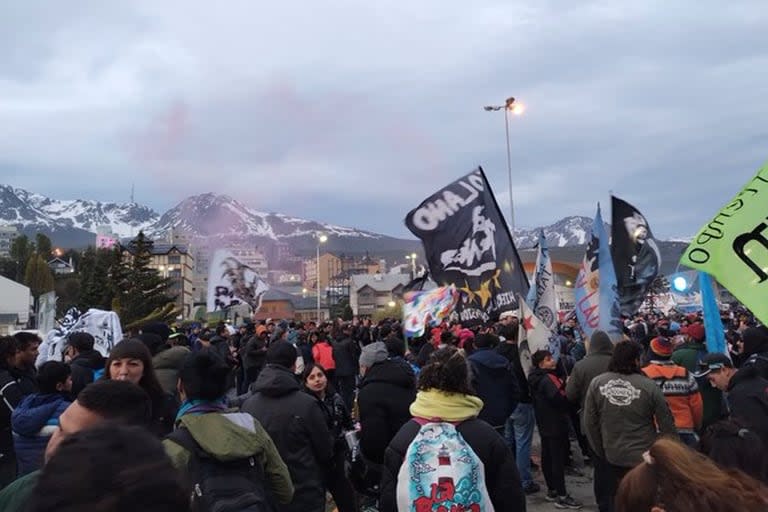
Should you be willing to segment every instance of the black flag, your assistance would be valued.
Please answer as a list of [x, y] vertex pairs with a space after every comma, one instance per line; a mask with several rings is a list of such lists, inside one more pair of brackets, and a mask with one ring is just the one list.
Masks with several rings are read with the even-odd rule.
[[611, 252], [617, 277], [618, 293], [622, 314], [630, 316], [636, 313], [644, 301], [648, 289], [657, 276], [661, 263], [661, 258], [659, 250], [646, 219], [634, 206], [612, 195], [612, 237]]
[[495, 319], [501, 312], [518, 309], [518, 296], [526, 296], [529, 286], [521, 261], [482, 168], [478, 169], [446, 186], [428, 198], [406, 216], [405, 223], [409, 230], [422, 240], [432, 279], [440, 285], [454, 284], [462, 293], [462, 298], [457, 308], [461, 321], [465, 323]]

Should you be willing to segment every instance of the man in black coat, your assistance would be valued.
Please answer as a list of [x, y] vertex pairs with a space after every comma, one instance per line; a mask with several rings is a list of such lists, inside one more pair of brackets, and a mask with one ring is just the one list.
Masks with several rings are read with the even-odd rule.
[[365, 458], [376, 464], [382, 464], [386, 448], [399, 429], [411, 418], [409, 408], [416, 395], [416, 380], [412, 368], [402, 359], [388, 359], [388, 351], [384, 342], [376, 342], [363, 347], [359, 362], [363, 379], [360, 384], [358, 398], [359, 419], [361, 427], [360, 436], [360, 447]]
[[491, 334], [480, 334], [475, 339], [475, 350], [468, 358], [471, 370], [473, 388], [477, 396], [483, 400], [484, 406], [478, 417], [488, 423], [503, 436], [506, 423], [517, 405], [520, 393], [516, 379], [512, 372], [510, 361], [493, 349], [498, 345], [498, 338]]
[[274, 442], [283, 460], [288, 467], [295, 490], [293, 500], [290, 504], [277, 508], [281, 512], [324, 512], [326, 503], [325, 496], [326, 489], [323, 476], [323, 468], [330, 464], [333, 456], [333, 440], [328, 428], [325, 416], [317, 400], [302, 391], [301, 386], [294, 374], [297, 353], [294, 346], [284, 341], [276, 341], [268, 348], [265, 368], [261, 371], [252, 389], [255, 394], [246, 400], [241, 410], [254, 416], [262, 425]]
[[84, 332], [76, 332], [69, 335], [68, 340], [68, 353], [71, 358], [70, 362], [72, 374], [72, 384], [71, 395], [75, 397], [89, 384], [93, 382], [98, 373], [102, 373], [105, 368], [106, 359], [96, 350], [94, 350], [94, 338], [90, 333]]
[[357, 343], [352, 338], [352, 326], [348, 324], [342, 328], [342, 336], [340, 340], [332, 342], [333, 352], [333, 357], [336, 364], [335, 375], [335, 383], [336, 391], [341, 395], [348, 410], [352, 410], [356, 385], [356, 377], [358, 374], [358, 365], [359, 351]]

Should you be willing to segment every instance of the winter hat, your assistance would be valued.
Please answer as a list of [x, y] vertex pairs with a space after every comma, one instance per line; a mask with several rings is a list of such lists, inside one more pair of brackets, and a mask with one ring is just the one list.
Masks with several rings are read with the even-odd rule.
[[172, 333], [172, 331], [168, 325], [162, 322], [153, 322], [145, 325], [141, 328], [141, 333], [149, 333], [157, 335], [161, 338], [161, 343], [164, 343], [169, 337]]
[[136, 338], [146, 345], [150, 352], [153, 356], [157, 354], [164, 343], [164, 341], [161, 336], [150, 332], [146, 332], [137, 336]]
[[256, 335], [259, 336], [263, 333], [267, 332], [267, 329], [265, 325], [261, 324], [256, 327], [255, 332]]
[[376, 364], [386, 360], [388, 356], [388, 352], [387, 347], [384, 342], [377, 342], [366, 345], [362, 349], [359, 361], [359, 366], [370, 368]]
[[705, 330], [703, 324], [699, 323], [695, 323], [688, 326], [687, 331], [687, 335], [694, 340], [698, 342], [701, 342], [705, 340]]
[[462, 348], [468, 340], [474, 340], [474, 333], [470, 329], [464, 328], [458, 332], [459, 344]]
[[744, 330], [741, 336], [743, 343], [743, 355], [748, 356], [765, 352], [768, 352], [768, 330], [764, 327], [751, 327]]
[[664, 337], [659, 336], [652, 339], [650, 343], [650, 349], [654, 355], [660, 358], [667, 359], [671, 357], [673, 352], [673, 348], [671, 343], [669, 339]]
[[612, 352], [613, 348], [613, 344], [608, 334], [601, 330], [594, 330], [589, 339], [589, 343], [588, 350], [590, 354], [600, 352]]
[[286, 341], [276, 341], [269, 346], [266, 356], [266, 362], [269, 364], [278, 365], [287, 368], [291, 368], [296, 362], [297, 356], [297, 352], [295, 347]]

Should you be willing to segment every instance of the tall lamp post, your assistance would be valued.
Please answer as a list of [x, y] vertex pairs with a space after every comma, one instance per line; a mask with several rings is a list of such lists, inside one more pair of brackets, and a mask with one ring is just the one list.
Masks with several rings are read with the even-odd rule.
[[507, 164], [509, 179], [510, 213], [510, 224], [513, 238], [514, 240], [515, 222], [513, 191], [513, 185], [511, 161], [511, 152], [509, 130], [509, 113], [519, 116], [525, 111], [525, 106], [521, 103], [516, 101], [514, 97], [510, 97], [505, 100], [505, 105], [493, 105], [485, 106], [484, 110], [488, 112], [504, 111], [506, 143]]
[[316, 278], [317, 300], [317, 323], [320, 323], [321, 302], [320, 293], [320, 246], [328, 240], [328, 237], [324, 234], [317, 234], [317, 239], [318, 241], [317, 245], [316, 262]]
[[416, 264], [417, 254], [415, 253], [411, 253], [410, 255], [406, 255], [405, 257], [406, 259], [411, 261], [412, 270], [412, 274], [411, 278], [414, 279], [416, 278]]

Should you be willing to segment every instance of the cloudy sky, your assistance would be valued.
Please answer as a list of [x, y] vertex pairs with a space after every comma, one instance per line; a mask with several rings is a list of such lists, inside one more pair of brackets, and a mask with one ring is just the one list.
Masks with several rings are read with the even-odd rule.
[[137, 200], [162, 212], [188, 195], [212, 191], [229, 194], [253, 207], [404, 236], [403, 215], [438, 187], [483, 164], [505, 212], [509, 205], [503, 113], [485, 113], [482, 107], [515, 95], [528, 109], [511, 124], [514, 194], [518, 226], [536, 227], [575, 214], [592, 216], [596, 201], [607, 203], [610, 190], [642, 209], [658, 237], [691, 235], [753, 175], [768, 157], [768, 13], [763, 0], [732, 2], [693, 0], [631, 2], [552, 0], [466, 2], [457, 0], [280, 2], [117, 1], [7, 2], [0, 8], [0, 182], [62, 199], [127, 200], [134, 182]]

